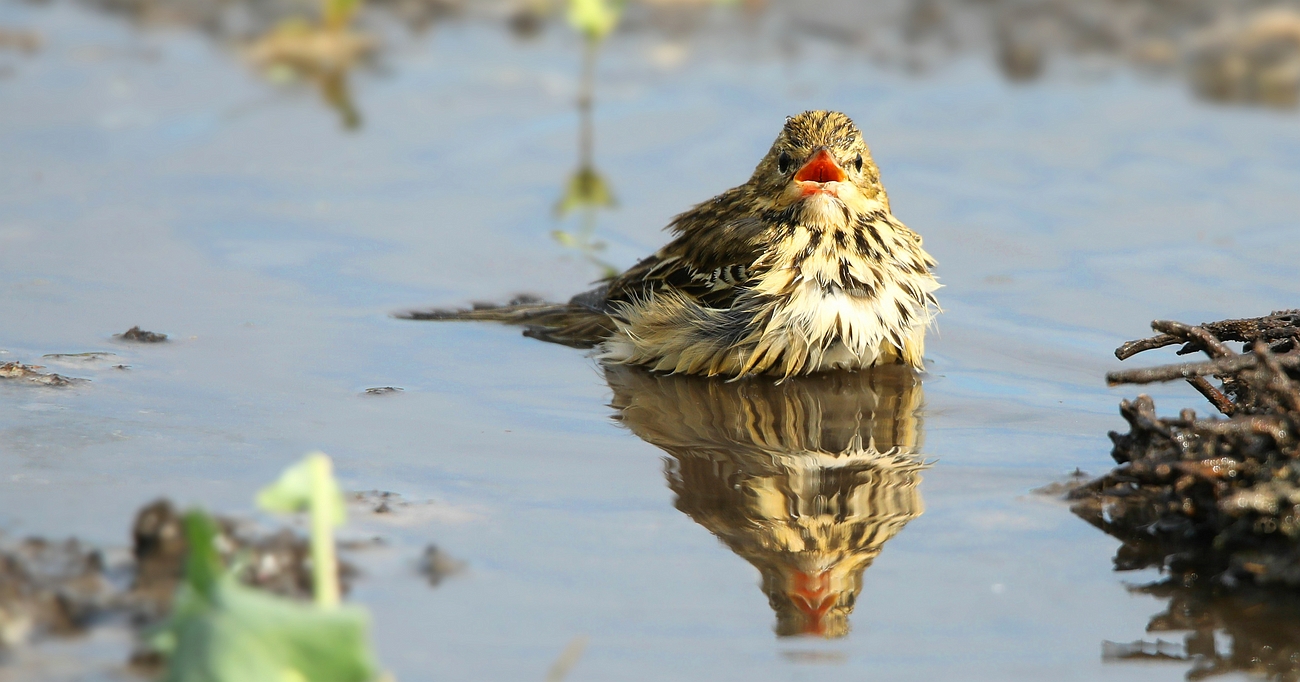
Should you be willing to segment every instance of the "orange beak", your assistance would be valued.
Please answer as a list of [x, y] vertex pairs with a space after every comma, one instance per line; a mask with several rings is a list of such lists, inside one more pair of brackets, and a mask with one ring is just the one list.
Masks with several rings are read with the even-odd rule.
[[820, 183], [835, 182], [843, 182], [847, 177], [845, 173], [825, 148], [819, 150], [798, 172], [794, 177], [795, 181]]

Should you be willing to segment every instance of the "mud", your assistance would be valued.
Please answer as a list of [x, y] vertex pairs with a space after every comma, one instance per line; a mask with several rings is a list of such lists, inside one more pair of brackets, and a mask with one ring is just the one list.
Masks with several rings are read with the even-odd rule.
[[123, 333], [114, 335], [115, 338], [125, 341], [144, 343], [159, 343], [167, 341], [168, 337], [166, 334], [143, 330], [139, 326], [135, 326]]
[[[1018, 0], [910, 0], [857, 3], [844, 0], [773, 0], [745, 2], [723, 14], [712, 10], [707, 2], [630, 2], [620, 32], [653, 33], [675, 40], [692, 32], [718, 29], [720, 13], [742, 27], [744, 39], [765, 41], [771, 48], [793, 53], [820, 45], [862, 55], [882, 65], [910, 72], [933, 70], [972, 53], [986, 57], [1011, 82], [1037, 81], [1055, 72], [1085, 71], [1099, 64], [1123, 65], [1147, 75], [1172, 74], [1187, 81], [1195, 93], [1205, 100], [1291, 108], [1300, 100], [1300, 11], [1295, 2], [1254, 0], [1227, 5], [1209, 0], [1189, 0], [1174, 4], [1152, 0], [1119, 3], [1108, 0], [1063, 0], [1035, 3]], [[308, 64], [307, 71], [339, 75], [346, 69], [320, 68], [322, 64], [350, 65], [379, 47], [364, 32], [346, 36], [321, 34], [309, 41], [277, 39], [274, 29], [303, 15], [302, 5], [289, 1], [198, 3], [187, 0], [144, 0], [128, 3], [82, 0], [83, 4], [142, 25], [186, 26], [226, 42], [253, 43], [248, 55], [256, 63]], [[394, 22], [419, 35], [452, 18], [499, 22], [519, 40], [535, 40], [563, 20], [562, 4], [517, 0], [373, 0], [358, 23], [373, 30], [384, 22]], [[9, 42], [21, 50], [39, 50], [40, 40], [17, 34]]]
[[16, 362], [0, 363], [0, 380], [8, 380], [17, 382], [56, 387], [64, 387], [87, 380], [63, 376], [56, 373], [47, 373], [39, 371], [46, 368], [39, 365], [27, 365]]
[[[141, 629], [157, 622], [170, 611], [171, 600], [182, 577], [187, 550], [180, 514], [168, 500], [158, 500], [140, 509], [133, 524], [131, 553], [114, 561], [106, 560], [106, 550], [87, 546], [76, 539], [56, 541], [32, 537], [0, 549], [0, 645], [14, 647], [46, 638], [76, 635], [96, 625], [119, 620]], [[240, 581], [291, 599], [310, 600], [312, 595], [309, 542], [288, 529], [266, 532], [233, 518], [217, 517], [221, 533], [218, 545], [227, 565], [235, 567]], [[340, 562], [340, 584], [346, 593], [359, 572], [348, 562]], [[150, 662], [143, 659], [135, 662], [141, 666]], [[355, 543], [342, 549], [355, 549]]]
[[[1119, 410], [1131, 428], [1127, 434], [1111, 433], [1116, 469], [1070, 493], [1073, 512], [1124, 543], [1115, 557], [1118, 571], [1157, 567], [1192, 583], [1205, 581], [1228, 588], [1244, 584], [1295, 588], [1300, 582], [1300, 402], [1300, 311], [1288, 310], [1258, 318], [1217, 322], [1194, 326], [1162, 321], [1152, 323], [1159, 336], [1124, 344], [1116, 353], [1122, 358], [1159, 347], [1181, 345], [1180, 353], [1204, 352], [1211, 361], [1113, 373], [1108, 378], [1112, 383], [1149, 382], [1184, 378], [1228, 418], [1199, 418], [1193, 409], [1183, 409], [1177, 417], [1159, 417], [1149, 395], [1123, 402]], [[1244, 345], [1239, 352], [1227, 345], [1233, 341]]]
[[103, 612], [111, 607], [114, 591], [106, 577], [103, 555], [97, 550], [85, 547], [76, 540], [57, 542], [32, 538], [0, 551], [0, 656], [4, 650], [44, 636], [63, 636], [75, 634], [85, 629]]

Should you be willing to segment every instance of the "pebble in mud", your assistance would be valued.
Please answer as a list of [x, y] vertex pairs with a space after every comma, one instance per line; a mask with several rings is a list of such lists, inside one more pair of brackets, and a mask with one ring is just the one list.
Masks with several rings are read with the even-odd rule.
[[144, 343], [158, 343], [167, 341], [168, 337], [166, 334], [143, 330], [138, 326], [134, 326], [123, 333], [114, 335], [115, 338], [125, 341]]

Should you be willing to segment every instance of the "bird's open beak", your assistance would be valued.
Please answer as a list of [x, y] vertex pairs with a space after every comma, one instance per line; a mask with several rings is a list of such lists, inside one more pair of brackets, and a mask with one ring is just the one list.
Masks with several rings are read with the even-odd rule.
[[801, 182], [813, 182], [820, 183], [845, 181], [847, 177], [844, 171], [826, 149], [822, 148], [817, 151], [796, 174], [794, 180]]
[[834, 186], [828, 187], [825, 183], [842, 182], [847, 179], [847, 175], [827, 150], [823, 147], [815, 153], [796, 174], [794, 180], [798, 185], [802, 197], [808, 197], [817, 194], [826, 193], [834, 196], [838, 196]]

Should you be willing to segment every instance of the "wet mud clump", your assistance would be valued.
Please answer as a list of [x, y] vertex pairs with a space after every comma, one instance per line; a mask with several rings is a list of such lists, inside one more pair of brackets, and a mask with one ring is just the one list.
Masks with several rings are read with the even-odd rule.
[[21, 644], [31, 639], [49, 635], [58, 636], [77, 634], [110, 605], [111, 587], [105, 576], [103, 556], [97, 551], [84, 547], [74, 539], [56, 543], [40, 539], [27, 539], [0, 552], [0, 655], [8, 648]]
[[1115, 354], [1122, 360], [1155, 348], [1180, 345], [1179, 354], [1204, 353], [1210, 360], [1112, 373], [1107, 376], [1109, 384], [1139, 384], [1184, 379], [1209, 400], [1223, 417], [1202, 417], [1184, 408], [1177, 417], [1157, 417], [1153, 400], [1144, 394], [1120, 407], [1131, 428], [1127, 434], [1111, 433], [1115, 470], [1070, 492], [1073, 512], [1124, 543], [1115, 559], [1118, 571], [1153, 567], [1167, 570], [1173, 581], [1189, 585], [1200, 582], [1218, 588], [1257, 587], [1300, 588], [1300, 310], [1287, 310], [1258, 318], [1221, 321], [1194, 326], [1162, 320], [1151, 324], [1157, 336], [1124, 344]]
[[[220, 553], [227, 566], [242, 567], [237, 573], [241, 582], [278, 595], [310, 601], [313, 593], [309, 542], [286, 528], [270, 533], [260, 532], [232, 519], [217, 517]], [[187, 548], [182, 525], [182, 516], [168, 500], [159, 500], [140, 510], [132, 530], [135, 573], [131, 591], [141, 604], [157, 615], [165, 614], [170, 608], [170, 600], [183, 574]], [[346, 593], [357, 572], [350, 564], [339, 562], [340, 588]]]
[[[161, 499], [141, 509], [133, 524], [131, 558], [110, 562], [99, 549], [87, 547], [74, 539], [58, 542], [33, 537], [11, 545], [0, 546], [0, 651], [44, 638], [76, 635], [95, 625], [115, 621], [142, 628], [154, 624], [170, 612], [172, 598], [181, 579], [188, 549], [182, 526], [182, 517], [169, 502]], [[228, 565], [240, 567], [238, 575], [241, 582], [287, 597], [311, 600], [312, 590], [309, 542], [286, 529], [271, 533], [260, 532], [232, 519], [218, 518], [220, 552]], [[357, 572], [351, 565], [340, 563], [340, 584], [345, 591]]]
[[70, 385], [85, 380], [67, 377], [54, 373], [40, 372], [45, 367], [37, 365], [27, 365], [16, 362], [0, 363], [0, 380], [8, 380], [48, 386], [61, 387]]
[[168, 337], [166, 334], [143, 330], [138, 326], [134, 326], [125, 332], [113, 336], [121, 340], [142, 343], [159, 343], [167, 341]]

